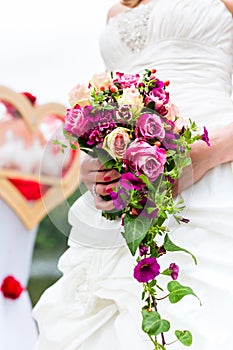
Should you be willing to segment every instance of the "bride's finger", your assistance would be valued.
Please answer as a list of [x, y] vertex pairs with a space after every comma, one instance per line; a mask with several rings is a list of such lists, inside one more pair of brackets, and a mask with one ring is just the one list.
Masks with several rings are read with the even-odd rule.
[[98, 183], [96, 185], [96, 193], [103, 196], [109, 195], [113, 190], [114, 189], [118, 187], [118, 183], [117, 181], [115, 182], [109, 183], [105, 185], [106, 184], [102, 184]]
[[113, 201], [112, 200], [108, 201], [103, 200], [101, 197], [102, 196], [98, 196], [94, 197], [94, 200], [96, 208], [100, 210], [108, 211], [113, 209], [114, 207]]
[[111, 170], [106, 170], [105, 174], [104, 172], [104, 176], [103, 178], [104, 182], [108, 182], [116, 180], [120, 178], [121, 176], [121, 174], [117, 171], [114, 169], [109, 169]]

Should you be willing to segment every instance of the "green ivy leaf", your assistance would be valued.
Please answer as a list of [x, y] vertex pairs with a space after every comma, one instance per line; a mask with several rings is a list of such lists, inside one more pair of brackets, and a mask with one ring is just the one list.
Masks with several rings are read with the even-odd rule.
[[150, 336], [155, 335], [155, 336], [164, 332], [167, 332], [170, 328], [170, 323], [166, 320], [161, 319], [161, 318], [158, 312], [154, 311], [148, 311], [144, 309], [142, 311], [143, 322], [142, 320], [142, 327], [143, 331], [150, 335]]
[[150, 226], [150, 221], [148, 218], [144, 217], [139, 217], [132, 219], [128, 219], [127, 215], [124, 220], [124, 231], [122, 234], [125, 239], [128, 246], [130, 250], [132, 255], [135, 255], [137, 249], [142, 240], [144, 239]]
[[181, 285], [178, 281], [170, 281], [167, 286], [167, 288], [170, 293], [168, 296], [171, 303], [176, 303], [181, 300], [184, 296], [188, 295], [192, 295], [196, 297], [199, 301], [199, 299], [190, 287]]
[[115, 161], [105, 150], [101, 149], [97, 149], [96, 147], [95, 152], [96, 154], [101, 163], [106, 165], [107, 164], [110, 162], [112, 162], [111, 165], [115, 164]]
[[192, 342], [192, 336], [191, 332], [187, 330], [183, 331], [176, 330], [175, 333], [175, 334], [177, 338], [183, 345], [187, 346], [191, 346]]
[[164, 248], [168, 251], [182, 251], [186, 253], [191, 255], [193, 259], [195, 264], [197, 265], [197, 261], [195, 256], [192, 253], [187, 250], [176, 245], [171, 241], [168, 235], [169, 234], [166, 234], [164, 240]]

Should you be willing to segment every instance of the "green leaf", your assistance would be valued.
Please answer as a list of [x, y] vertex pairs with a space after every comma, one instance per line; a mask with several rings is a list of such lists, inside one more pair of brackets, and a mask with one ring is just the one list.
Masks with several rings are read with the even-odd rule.
[[169, 299], [171, 303], [176, 303], [181, 300], [184, 296], [188, 295], [192, 295], [196, 297], [199, 301], [199, 299], [190, 287], [181, 285], [178, 281], [170, 281], [167, 286], [167, 288], [170, 293], [168, 296]]
[[191, 332], [187, 330], [183, 331], [176, 330], [175, 333], [175, 334], [177, 338], [183, 345], [187, 346], [191, 346], [192, 342], [192, 336]]
[[141, 177], [141, 179], [146, 185], [148, 189], [150, 189], [154, 190], [154, 188], [153, 184], [149, 181], [148, 177], [143, 174], [142, 173], [139, 177], [140, 179]]
[[77, 150], [77, 146], [76, 145], [71, 143], [70, 145], [71, 149], [76, 150]]
[[114, 161], [113, 159], [106, 151], [102, 149], [97, 149], [96, 147], [95, 151], [98, 158], [102, 164], [105, 164], [109, 162], [109, 161], [113, 161], [113, 165], [115, 163], [115, 159]]
[[176, 245], [171, 241], [168, 235], [169, 234], [166, 234], [164, 240], [164, 248], [168, 251], [182, 251], [186, 253], [191, 255], [196, 265], [197, 265], [197, 261], [195, 256], [192, 253], [187, 250]]
[[139, 217], [132, 219], [130, 219], [126, 216], [124, 220], [124, 231], [122, 234], [125, 239], [128, 246], [130, 250], [132, 255], [135, 255], [137, 249], [140, 243], [146, 235], [148, 230], [150, 227], [150, 221], [148, 218], [144, 217]]
[[148, 311], [144, 309], [142, 311], [143, 320], [142, 323], [142, 328], [144, 332], [152, 336], [152, 335], [156, 335], [155, 336], [164, 332], [167, 332], [170, 328], [170, 323], [166, 320], [161, 319], [161, 318], [158, 312], [154, 311]]

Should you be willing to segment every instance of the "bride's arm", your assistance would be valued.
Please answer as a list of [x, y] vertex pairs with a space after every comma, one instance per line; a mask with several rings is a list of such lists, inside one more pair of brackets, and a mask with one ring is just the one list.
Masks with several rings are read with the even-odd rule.
[[221, 164], [233, 161], [233, 123], [223, 127], [209, 133], [211, 147], [208, 147], [206, 143], [202, 141], [197, 141], [193, 144], [191, 149], [190, 156], [193, 164], [185, 168], [182, 175], [179, 179], [174, 186], [174, 194], [175, 196], [183, 190], [189, 187], [195, 183], [199, 180], [211, 169]]
[[225, 5], [229, 11], [233, 16], [233, 0], [221, 0]]

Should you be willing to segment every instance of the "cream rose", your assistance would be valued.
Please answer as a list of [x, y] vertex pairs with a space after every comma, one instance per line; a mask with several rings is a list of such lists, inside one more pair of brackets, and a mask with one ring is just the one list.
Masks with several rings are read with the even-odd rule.
[[93, 75], [93, 76], [90, 82], [91, 86], [92, 86], [98, 91], [100, 91], [102, 87], [106, 89], [108, 89], [110, 82], [111, 84], [111, 80], [110, 73], [108, 72], [104, 72], [102, 73]]
[[68, 95], [69, 95], [69, 102], [72, 107], [73, 107], [78, 104], [79, 105], [83, 107], [87, 105], [91, 105], [90, 96], [90, 92], [86, 85], [84, 84], [79, 84], [75, 86]]
[[115, 159], [121, 159], [124, 157], [127, 147], [130, 142], [130, 138], [128, 133], [128, 129], [121, 127], [119, 127], [115, 129], [105, 137], [103, 145], [103, 149], [104, 149]]
[[137, 107], [143, 107], [143, 98], [137, 88], [133, 87], [128, 87], [130, 88], [125, 88], [124, 87], [122, 96], [118, 99], [118, 104], [121, 105], [131, 105]]

